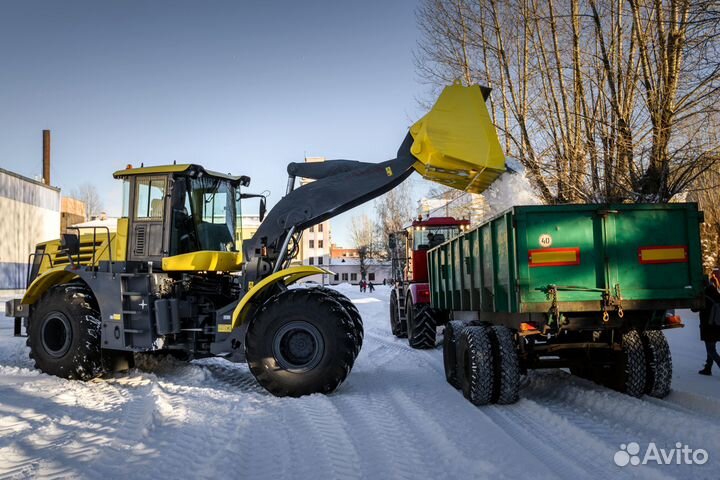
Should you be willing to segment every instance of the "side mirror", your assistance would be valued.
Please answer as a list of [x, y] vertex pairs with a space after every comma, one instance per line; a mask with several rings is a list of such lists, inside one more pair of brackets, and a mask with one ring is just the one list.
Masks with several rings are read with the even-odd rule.
[[67, 234], [62, 234], [60, 241], [61, 250], [67, 252], [68, 256], [78, 255], [80, 250], [79, 236], [75, 234], [69, 234], [65, 233]]
[[266, 200], [263, 196], [260, 201], [259, 210], [259, 219], [261, 223], [264, 220], [267, 209], [266, 204]]

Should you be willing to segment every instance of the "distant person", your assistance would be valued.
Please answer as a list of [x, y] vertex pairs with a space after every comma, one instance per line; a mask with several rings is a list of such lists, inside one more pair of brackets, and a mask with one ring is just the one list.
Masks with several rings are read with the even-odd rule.
[[386, 280], [384, 277], [383, 282], [383, 286], [386, 286]]
[[705, 307], [699, 312], [701, 340], [705, 343], [707, 357], [705, 365], [703, 369], [698, 372], [702, 375], [711, 375], [711, 370], [714, 361], [720, 368], [720, 356], [717, 351], [716, 345], [720, 338], [720, 280], [714, 271], [705, 283]]
[[371, 293], [375, 290], [374, 285], [372, 281], [370, 281], [368, 285], [369, 289], [369, 290]]
[[363, 289], [363, 282], [362, 279], [359, 283], [359, 287], [361, 294], [364, 290]]

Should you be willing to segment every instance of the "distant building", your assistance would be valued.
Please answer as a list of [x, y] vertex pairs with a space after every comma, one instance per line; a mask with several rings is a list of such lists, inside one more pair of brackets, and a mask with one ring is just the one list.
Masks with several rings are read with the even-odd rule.
[[68, 233], [68, 227], [81, 223], [86, 221], [87, 218], [86, 213], [86, 207], [85, 203], [77, 199], [68, 197], [61, 197], [61, 220], [60, 229], [61, 233]]
[[236, 233], [235, 238], [237, 251], [241, 251], [241, 246], [243, 241], [252, 238], [252, 237], [258, 229], [261, 224], [259, 215], [242, 215], [237, 217], [236, 228]]
[[0, 289], [22, 289], [26, 287], [27, 264], [29, 255], [34, 252], [37, 243], [59, 238], [61, 221], [61, 204], [60, 189], [6, 170], [0, 169], [0, 209], [3, 213], [3, 220], [0, 224]]
[[[328, 267], [335, 275], [328, 280], [330, 284], [335, 285], [343, 283], [358, 284], [361, 279], [360, 262], [359, 258], [331, 258], [331, 262]], [[377, 285], [382, 284], [384, 280], [388, 282], [391, 280], [391, 263], [377, 260], [367, 259], [366, 264], [367, 276], [366, 280]]]
[[336, 244], [331, 244], [330, 251], [330, 256], [333, 260], [337, 259], [348, 258], [359, 258], [359, 254], [357, 249], [351, 248], [344, 248], [334, 245]]

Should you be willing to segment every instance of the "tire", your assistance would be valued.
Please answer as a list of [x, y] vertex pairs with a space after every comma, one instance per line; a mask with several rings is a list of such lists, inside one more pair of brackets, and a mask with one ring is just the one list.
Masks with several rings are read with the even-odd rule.
[[390, 321], [391, 331], [394, 336], [398, 338], [407, 338], [407, 324], [400, 321], [398, 311], [398, 305], [397, 294], [395, 290], [392, 290], [390, 297]]
[[411, 347], [417, 349], [431, 349], [436, 347], [436, 332], [437, 328], [432, 309], [429, 305], [425, 304], [412, 305], [412, 298], [408, 295], [407, 318], [407, 330], [408, 342]]
[[493, 349], [496, 354], [495, 371], [496, 403], [501, 404], [510, 404], [515, 403], [519, 400], [520, 369], [518, 353], [514, 333], [508, 327], [502, 326], [494, 326], [490, 329], [491, 337], [491, 342], [497, 347]]
[[623, 335], [622, 340], [622, 357], [621, 362], [623, 367], [621, 372], [622, 376], [619, 388], [619, 390], [631, 396], [640, 398], [645, 392], [647, 373], [644, 348], [641, 336], [637, 330], [630, 330]]
[[35, 367], [48, 374], [68, 379], [91, 380], [104, 372], [101, 355], [101, 316], [94, 295], [84, 284], [73, 283], [54, 286], [44, 294], [34, 307], [29, 320], [28, 337], [26, 343], [30, 350], [30, 358], [35, 361]]
[[475, 405], [486, 405], [492, 403], [495, 391], [494, 372], [495, 371], [493, 350], [488, 330], [484, 325], [464, 328], [459, 338], [458, 351], [459, 361], [463, 364], [461, 382], [463, 395]]
[[457, 389], [461, 388], [461, 378], [459, 374], [462, 370], [458, 365], [458, 340], [466, 324], [461, 321], [451, 321], [446, 324], [444, 331], [443, 346], [443, 358], [445, 375], [448, 383]]
[[245, 353], [250, 370], [260, 385], [273, 395], [298, 397], [315, 393], [331, 393], [345, 380], [353, 365], [355, 357], [356, 339], [352, 320], [344, 307], [331, 297], [315, 289], [291, 289], [270, 297], [259, 310], [249, 325], [245, 340]]
[[672, 380], [672, 359], [670, 349], [665, 336], [663, 332], [659, 330], [649, 330], [642, 333], [642, 339], [644, 350], [646, 365], [646, 378], [645, 393], [656, 398], [664, 398], [670, 393]]
[[356, 348], [355, 357], [359, 354], [363, 344], [364, 336], [364, 328], [362, 318], [355, 304], [347, 297], [336, 290], [329, 288], [321, 287], [317, 289], [335, 300], [342, 305], [350, 317], [353, 324], [353, 328]]

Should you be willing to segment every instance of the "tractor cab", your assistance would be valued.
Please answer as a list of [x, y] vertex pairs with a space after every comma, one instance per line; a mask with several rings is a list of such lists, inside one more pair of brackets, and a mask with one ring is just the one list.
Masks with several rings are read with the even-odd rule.
[[141, 168], [129, 168], [114, 173], [114, 177], [123, 179], [123, 214], [118, 226], [118, 232], [124, 231], [127, 236], [127, 261], [158, 262], [158, 267], [164, 258], [199, 252], [239, 252], [235, 243], [236, 221], [240, 198], [239, 187], [249, 185], [250, 179], [245, 176], [231, 176], [209, 171], [200, 166], [191, 164]]
[[450, 217], [433, 217], [424, 219], [420, 215], [405, 231], [395, 235], [394, 243], [400, 241], [401, 245], [395, 247], [403, 251], [397, 256], [408, 260], [403, 265], [398, 265], [401, 272], [402, 280], [409, 282], [428, 282], [427, 251], [453, 238], [469, 228], [470, 224], [469, 220]]

